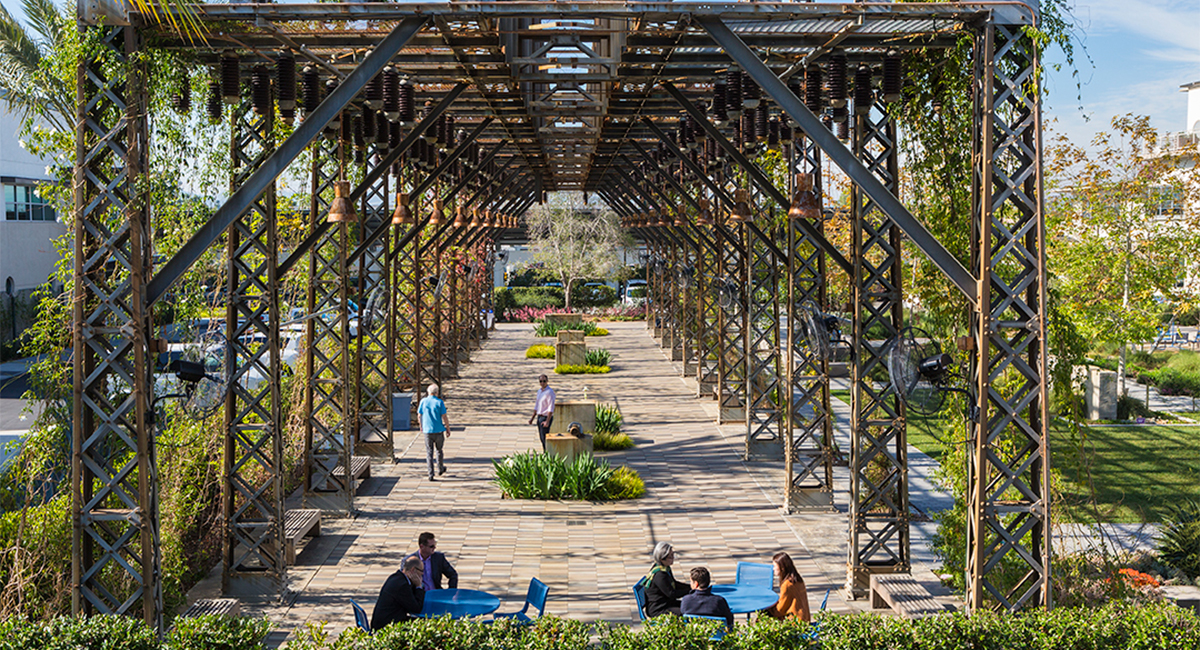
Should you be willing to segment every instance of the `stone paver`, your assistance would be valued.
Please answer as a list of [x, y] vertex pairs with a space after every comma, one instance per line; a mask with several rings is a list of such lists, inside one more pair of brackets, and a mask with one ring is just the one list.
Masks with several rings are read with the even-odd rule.
[[[398, 464], [376, 466], [358, 492], [359, 517], [322, 522], [324, 535], [309, 542], [289, 574], [294, 597], [285, 603], [246, 603], [247, 613], [266, 615], [277, 624], [276, 642], [304, 623], [325, 621], [330, 632], [352, 625], [351, 597], [371, 611], [378, 590], [422, 532], [432, 531], [460, 574], [460, 586], [487, 590], [502, 598], [501, 612], [519, 609], [532, 576], [549, 584], [548, 613], [584, 620], [637, 621], [631, 586], [649, 568], [651, 548], [666, 539], [678, 548], [677, 573], [683, 577], [692, 566], [708, 565], [716, 582], [733, 582], [737, 561], [767, 562], [779, 549], [789, 551], [807, 582], [814, 611], [830, 588], [829, 609], [845, 612], [867, 608], [865, 601], [845, 601], [839, 590], [846, 578], [845, 468], [839, 468], [837, 513], [784, 516], [779, 508], [783, 463], [742, 462], [742, 432], [737, 425], [715, 426], [715, 402], [695, 399], [695, 381], [682, 378], [640, 322], [607, 324], [610, 336], [587, 341], [615, 353], [611, 375], [555, 376], [551, 360], [525, 360], [524, 349], [536, 341], [528, 324], [500, 325], [458, 378], [443, 387], [453, 432], [446, 444], [448, 473], [436, 483], [425, 480], [423, 443], [414, 432], [397, 433]], [[625, 418], [624, 429], [639, 445], [633, 450], [597, 454], [638, 470], [648, 486], [643, 499], [616, 503], [522, 501], [503, 499], [492, 481], [492, 459], [539, 446], [535, 428], [528, 425], [538, 373], [548, 373], [560, 399], [595, 398], [618, 403]]]

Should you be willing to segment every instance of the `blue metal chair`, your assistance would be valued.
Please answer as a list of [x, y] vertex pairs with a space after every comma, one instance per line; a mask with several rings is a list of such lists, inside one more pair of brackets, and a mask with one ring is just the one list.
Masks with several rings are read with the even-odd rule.
[[646, 621], [647, 619], [645, 611], [645, 598], [644, 591], [646, 580], [645, 576], [636, 582], [632, 589], [633, 589], [634, 594], [639, 616], [641, 621]]
[[[812, 629], [804, 638], [815, 641], [819, 639], [820, 626], [820, 622], [818, 621], [813, 623]], [[831, 589], [827, 589], [826, 593], [824, 597], [819, 611], [825, 611]]]
[[495, 619], [506, 618], [514, 619], [526, 624], [533, 624], [536, 618], [531, 618], [527, 613], [531, 605], [538, 610], [537, 618], [545, 613], [545, 606], [548, 594], [548, 586], [536, 578], [532, 578], [529, 587], [523, 608], [518, 612], [493, 615]]
[[372, 630], [370, 624], [369, 619], [364, 609], [355, 601], [351, 598], [351, 602], [357, 626], [369, 634], [371, 634]]
[[683, 619], [702, 620], [711, 620], [718, 621], [723, 625], [708, 639], [711, 641], [718, 641], [724, 638], [729, 631], [727, 619], [721, 617], [693, 614], [684, 614]]
[[773, 588], [774, 578], [774, 568], [772, 564], [768, 564], [745, 562], [738, 562], [736, 574], [736, 584], [741, 585], [752, 584], [764, 586], [769, 589]]

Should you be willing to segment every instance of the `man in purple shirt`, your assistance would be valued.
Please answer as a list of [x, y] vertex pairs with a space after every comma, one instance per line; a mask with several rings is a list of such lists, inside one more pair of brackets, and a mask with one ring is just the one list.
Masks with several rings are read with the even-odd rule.
[[542, 374], [538, 379], [540, 387], [536, 397], [534, 415], [529, 419], [529, 424], [533, 424], [536, 418], [543, 454], [546, 449], [546, 436], [549, 431], [553, 418], [556, 395], [554, 390], [548, 386], [548, 375]]
[[420, 535], [418, 540], [419, 550], [407, 557], [417, 557], [423, 562], [422, 585], [424, 590], [442, 589], [441, 581], [443, 576], [447, 578], [449, 588], [453, 589], [457, 588], [458, 578], [457, 573], [442, 553], [436, 551], [437, 543], [433, 533], [426, 532]]

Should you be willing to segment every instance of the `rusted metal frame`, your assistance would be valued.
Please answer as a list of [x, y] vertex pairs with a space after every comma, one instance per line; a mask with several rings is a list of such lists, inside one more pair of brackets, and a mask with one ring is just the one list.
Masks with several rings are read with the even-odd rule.
[[[911, 570], [906, 429], [901, 403], [890, 383], [873, 379], [886, 370], [888, 354], [902, 327], [901, 260], [901, 230], [885, 210], [856, 183], [851, 188], [854, 257], [859, 261], [853, 279], [852, 339], [854, 343], [852, 378], [850, 521], [846, 590], [856, 597], [867, 595], [871, 573], [906, 573]], [[869, 114], [855, 115], [853, 149], [860, 163], [891, 193], [899, 190], [897, 130], [885, 104], [877, 101]]]
[[320, 230], [324, 233], [310, 249], [307, 313], [313, 314], [329, 310], [330, 318], [314, 318], [307, 321], [306, 367], [309, 379], [305, 386], [306, 420], [305, 424], [304, 507], [321, 509], [330, 515], [347, 516], [353, 513], [353, 481], [348, 472], [336, 471], [340, 466], [349, 469], [356, 435], [345, 435], [354, 418], [349, 380], [350, 376], [349, 262], [350, 232], [345, 222], [328, 227], [327, 216], [332, 199], [333, 184], [339, 177], [341, 147], [335, 138], [324, 137], [313, 144], [310, 195], [311, 232]]
[[[231, 195], [164, 266], [150, 283], [149, 296], [151, 303], [157, 301], [226, 230], [232, 221], [247, 211], [258, 195], [274, 184], [275, 179], [320, 135], [325, 126], [339, 114], [363, 88], [370, 79], [375, 77], [385, 66], [419, 31], [427, 19], [423, 16], [409, 16], [402, 19], [356, 68], [304, 119], [291, 135], [276, 147], [271, 156], [260, 164], [256, 174], [246, 177], [241, 185], [232, 189]], [[298, 250], [293, 255], [301, 255], [306, 251]], [[284, 274], [291, 265], [284, 264]]]
[[[695, 18], [728, 55], [795, 121], [800, 124], [803, 131], [875, 202], [930, 259], [970, 301], [975, 302], [978, 293], [977, 280], [907, 209], [892, 192], [885, 187], [857, 160], [852, 152], [834, 136], [806, 106], [718, 16], [702, 16]], [[813, 240], [821, 244], [826, 253], [850, 274], [854, 271], [844, 257], [822, 238]], [[1005, 7], [1001, 11], [1023, 14], [1023, 9], [1016, 7]], [[667, 89], [679, 99], [686, 100], [677, 89]], [[701, 121], [707, 130], [710, 125], [705, 121]], [[787, 205], [787, 201], [780, 201], [781, 205]], [[688, 111], [696, 111], [694, 106]]]
[[[697, 306], [698, 287], [700, 286], [699, 269], [704, 236], [694, 222], [686, 221], [682, 227], [677, 228], [677, 234], [681, 242], [681, 257], [685, 265], [691, 269], [691, 286], [685, 286], [681, 281], [679, 301], [682, 360], [681, 376], [695, 376], [696, 372], [699, 343], [697, 336], [701, 328]], [[685, 277], [681, 270], [680, 278]]]
[[[393, 228], [391, 250], [387, 259], [392, 278], [391, 306], [389, 312], [390, 327], [395, 342], [389, 384], [393, 393], [411, 393], [411, 397], [419, 398], [423, 392], [420, 382], [420, 362], [418, 338], [418, 313], [421, 303], [420, 294], [422, 290], [421, 269], [417, 252], [418, 244], [414, 237], [405, 238], [404, 234], [410, 233], [415, 226], [408, 226], [408, 232], [398, 228]], [[410, 402], [410, 416], [415, 403], [413, 398]]]
[[[744, 170], [751, 182], [764, 194], [775, 202], [783, 209], [787, 209], [790, 204], [788, 197], [783, 194], [754, 162], [750, 160], [711, 123], [705, 113], [697, 107], [680, 91], [670, 83], [660, 84], [689, 115], [693, 117], [705, 131], [736, 165]], [[834, 245], [826, 240], [821, 232], [805, 221], [797, 222], [805, 233], [848, 273], [852, 273], [851, 264]]]
[[137, 616], [161, 632], [163, 615], [157, 481], [152, 432], [151, 303], [147, 296], [152, 247], [150, 217], [143, 195], [148, 153], [147, 102], [144, 64], [136, 62], [142, 44], [136, 27], [80, 27], [100, 31], [95, 56], [82, 58], [77, 67], [74, 198], [73, 372], [72, 465], [72, 612], [78, 614], [124, 614]]
[[[365, 248], [361, 256], [357, 258], [358, 296], [360, 315], [355, 350], [356, 380], [352, 385], [352, 401], [357, 405], [355, 422], [351, 429], [357, 435], [355, 449], [358, 454], [389, 461], [394, 459], [391, 408], [390, 365], [394, 356], [394, 329], [388, 326], [389, 317], [363, 317], [368, 309], [373, 311], [386, 310], [390, 302], [387, 298], [392, 292], [387, 262], [391, 241], [386, 235]], [[391, 212], [389, 208], [389, 179], [384, 167], [376, 182], [367, 187], [359, 203], [358, 234], [367, 233], [382, 227], [386, 230], [391, 224]], [[378, 144], [366, 146], [362, 171], [365, 178], [382, 167], [382, 163], [372, 163], [373, 155], [378, 153]]]
[[724, 206], [730, 208], [734, 207], [734, 199], [720, 184], [715, 181], [703, 170], [687, 156], [682, 153], [666, 133], [652, 121], [643, 117], [643, 121], [651, 130], [672, 155], [679, 159], [705, 185]]
[[[392, 164], [399, 160], [425, 132], [435, 124], [437, 120], [466, 89], [468, 85], [460, 83], [454, 86], [402, 140], [396, 148], [390, 149], [388, 155], [381, 160], [380, 164], [365, 177], [361, 183], [354, 188], [349, 196], [352, 203], [358, 201], [366, 190], [378, 180], [378, 176], [385, 174]], [[323, 221], [312, 230], [280, 265], [280, 275], [286, 275], [313, 246], [329, 232], [333, 225]], [[367, 239], [372, 242], [383, 234], [384, 230], [373, 232]]]
[[[658, 176], [678, 192], [683, 199], [696, 211], [700, 212], [700, 206], [697, 200], [691, 196], [673, 176], [665, 172], [653, 159], [649, 153], [635, 140], [629, 141], [636, 148], [643, 158], [643, 160], [657, 172]], [[622, 159], [631, 167], [635, 167], [633, 163], [628, 158], [621, 154]]]
[[716, 274], [715, 267], [717, 253], [718, 239], [705, 232], [706, 228], [692, 223], [692, 228], [696, 236], [696, 252], [694, 296], [693, 304], [688, 307], [695, 310], [695, 366], [694, 375], [698, 382], [697, 397], [701, 397], [707, 389], [716, 381], [717, 339], [715, 328], [719, 317], [717, 313], [718, 309], [711, 288], [711, 283]]
[[[719, 309], [718, 330], [718, 373], [716, 391], [718, 406], [718, 424], [733, 422], [744, 422], [746, 418], [746, 392], [747, 388], [745, 334], [748, 327], [748, 286], [744, 226], [733, 224], [732, 228], [737, 244], [733, 246], [723, 246], [718, 251], [718, 277], [732, 280], [738, 289], [731, 309]], [[723, 226], [717, 225], [716, 230], [728, 241], [731, 233]]]
[[[287, 581], [283, 539], [283, 424], [281, 387], [282, 365], [280, 338], [280, 278], [277, 265], [278, 238], [276, 218], [275, 190], [273, 183], [255, 197], [245, 214], [235, 216], [228, 229], [226, 259], [225, 366], [229, 373], [224, 418], [225, 443], [222, 493], [224, 528], [222, 579], [223, 592], [230, 595], [282, 594]], [[253, 109], [248, 94], [231, 112], [230, 124], [231, 188], [237, 188], [274, 153], [273, 112], [259, 116]]]
[[[791, 397], [785, 421], [787, 490], [785, 494], [785, 511], [790, 512], [809, 510], [829, 511], [833, 509], [833, 420], [830, 401], [829, 367], [831, 360], [814, 354], [798, 335], [802, 316], [799, 309], [806, 300], [827, 311], [825, 258], [821, 249], [809, 241], [803, 231], [789, 221], [788, 228], [788, 276], [787, 327], [789, 339], [785, 348]], [[812, 173], [815, 191], [821, 196], [820, 150], [807, 139], [795, 139], [793, 146], [799, 155], [790, 156], [790, 170]]]
[[[746, 277], [746, 327], [744, 331], [744, 353], [746, 366], [744, 458], [748, 460], [767, 459], [783, 459], [782, 417], [786, 392], [780, 367], [780, 345], [779, 270], [786, 265], [786, 255], [781, 258], [776, 244], [751, 221], [744, 224]], [[773, 219], [773, 210], [768, 212], [768, 220]]]
[[516, 162], [516, 157], [514, 156], [507, 159], [504, 165], [490, 178], [485, 177], [479, 188], [470, 195], [464, 203], [464, 207], [469, 206], [481, 197], [490, 197], [502, 187], [506, 186], [509, 182], [523, 171], [521, 168], [514, 169], [505, 176], [506, 170]]
[[979, 402], [970, 423], [970, 455], [968, 467], [967, 606], [972, 612], [984, 609], [1014, 610], [1052, 606], [1050, 503], [1045, 232], [1042, 191], [1039, 69], [1036, 45], [1020, 24], [1010, 24], [993, 16], [977, 38], [975, 100], [978, 164], [975, 174], [972, 257], [980, 278], [980, 302], [972, 307], [971, 387]]
[[[498, 154], [509, 142], [507, 139], [501, 139], [485, 156], [478, 164], [468, 170], [456, 184], [441, 197], [444, 203], [448, 203], [457, 197], [458, 193], [468, 186]], [[509, 160], [510, 164], [516, 158], [514, 157]]]
[[[447, 171], [452, 169], [455, 163], [469, 147], [482, 133], [494, 119], [489, 117], [481, 121], [454, 150], [447, 155], [438, 166], [417, 183], [410, 194], [410, 201], [417, 202], [422, 194], [436, 183], [442, 180]], [[384, 220], [350, 253], [349, 258], [351, 263], [357, 262], [367, 248], [371, 246], [385, 234], [391, 226], [390, 220]], [[384, 177], [391, 163], [385, 160], [373, 170], [375, 179]], [[359, 185], [360, 193], [365, 193], [370, 186], [365, 181]], [[352, 194], [351, 201], [356, 201], [359, 197]], [[369, 174], [368, 179], [373, 177]], [[442, 102], [448, 106], [447, 102]]]
[[[437, 330], [439, 323], [437, 313], [441, 296], [435, 294], [440, 271], [438, 263], [437, 239], [435, 233], [423, 228], [422, 234], [414, 240], [422, 276], [416, 280], [423, 285], [419, 294], [421, 301], [415, 317], [417, 324], [421, 379], [419, 383], [425, 388], [431, 383], [441, 386], [443, 382], [441, 358], [439, 350], [440, 334]], [[424, 228], [425, 218], [420, 225]]]

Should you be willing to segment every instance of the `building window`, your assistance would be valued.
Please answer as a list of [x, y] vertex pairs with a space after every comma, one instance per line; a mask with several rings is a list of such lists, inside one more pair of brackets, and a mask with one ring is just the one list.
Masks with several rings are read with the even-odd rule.
[[57, 221], [57, 216], [53, 208], [45, 198], [37, 196], [34, 185], [27, 185], [4, 184], [5, 214], [7, 221]]

